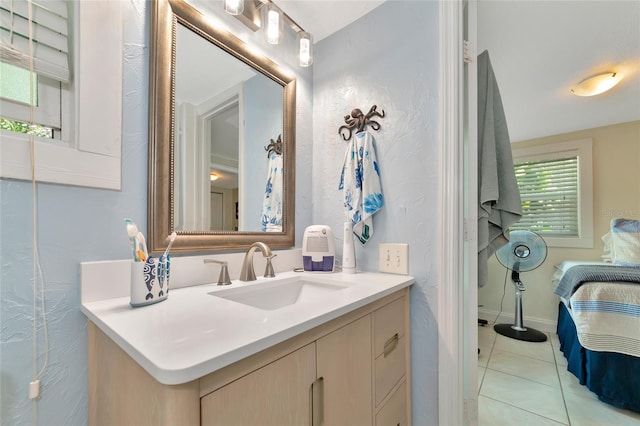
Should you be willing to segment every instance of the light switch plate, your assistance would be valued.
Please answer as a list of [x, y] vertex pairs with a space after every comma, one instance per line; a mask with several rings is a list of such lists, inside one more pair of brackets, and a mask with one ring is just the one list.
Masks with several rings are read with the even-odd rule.
[[409, 249], [408, 244], [394, 243], [381, 243], [379, 247], [379, 271], [404, 275], [408, 275], [409, 271], [408, 264], [408, 251]]

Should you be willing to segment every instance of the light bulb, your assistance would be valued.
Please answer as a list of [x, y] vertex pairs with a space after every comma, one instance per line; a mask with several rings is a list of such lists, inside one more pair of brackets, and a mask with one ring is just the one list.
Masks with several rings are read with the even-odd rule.
[[244, 9], [244, 0], [225, 0], [224, 4], [225, 10], [228, 13], [232, 15], [239, 15], [243, 13]]
[[265, 33], [266, 41], [271, 44], [278, 44], [280, 40], [282, 29], [282, 12], [274, 5], [271, 3], [266, 6], [266, 10], [265, 23], [266, 21]]
[[299, 32], [299, 61], [301, 67], [306, 67], [310, 66], [313, 62], [313, 44], [312, 35], [306, 32]]

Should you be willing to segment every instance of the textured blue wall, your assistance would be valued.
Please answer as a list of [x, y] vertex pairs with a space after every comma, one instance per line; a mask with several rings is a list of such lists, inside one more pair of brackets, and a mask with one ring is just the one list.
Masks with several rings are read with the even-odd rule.
[[[144, 1], [123, 3], [124, 29], [122, 167], [122, 191], [114, 191], [49, 184], [37, 184], [39, 253], [44, 277], [49, 340], [48, 366], [41, 378], [41, 397], [38, 403], [38, 425], [82, 425], [87, 423], [87, 360], [86, 319], [80, 311], [79, 263], [83, 261], [127, 258], [129, 253], [123, 217], [134, 218], [141, 230], [146, 229], [148, 54], [148, 12]], [[28, 385], [32, 378], [32, 286], [33, 266], [32, 243], [32, 191], [30, 182], [0, 180], [0, 243], [2, 270], [0, 292], [0, 323], [1, 425], [32, 425], [32, 403], [28, 397]], [[44, 347], [42, 326], [39, 322], [38, 339], [40, 355]], [[42, 354], [38, 360], [38, 370], [43, 365]]]
[[[142, 231], [146, 231], [147, 199], [147, 162], [149, 3], [144, 0], [130, 0], [122, 4], [124, 25], [122, 191], [114, 191], [49, 184], [38, 184], [38, 236], [40, 255], [45, 281], [46, 308], [49, 327], [49, 356], [48, 367], [41, 378], [41, 397], [38, 403], [38, 424], [74, 426], [87, 424], [87, 359], [86, 319], [80, 310], [79, 263], [85, 261], [124, 259], [130, 257], [123, 218], [132, 217]], [[32, 378], [32, 220], [31, 182], [0, 180], [0, 354], [0, 384], [1, 404], [0, 425], [32, 425], [33, 408], [28, 396], [28, 385]], [[289, 31], [283, 44], [268, 47], [260, 34], [246, 34], [246, 28], [235, 19], [217, 10], [213, 10], [230, 30], [293, 72], [298, 77], [297, 98], [298, 103], [296, 142], [297, 161], [301, 166], [296, 175], [296, 244], [300, 246], [303, 228], [311, 223], [310, 203], [311, 181], [311, 70], [298, 68], [295, 48], [296, 36]], [[38, 329], [38, 345], [43, 349], [43, 335], [41, 325]], [[42, 355], [38, 361], [38, 367], [42, 366]]]
[[[373, 103], [388, 112], [376, 137], [386, 205], [374, 218], [374, 237], [366, 247], [357, 247], [358, 267], [376, 271], [379, 242], [408, 242], [410, 246], [410, 272], [418, 281], [412, 290], [413, 424], [437, 424], [436, 231], [437, 166], [438, 2], [395, 1], [386, 3], [349, 27], [317, 44], [313, 69], [302, 69], [295, 65], [295, 35], [289, 34], [283, 45], [273, 47], [255, 42], [280, 64], [287, 64], [297, 76], [296, 185], [296, 244], [300, 245], [304, 228], [312, 223], [325, 223], [340, 231], [343, 215], [337, 187], [345, 146], [336, 134], [345, 114], [355, 107], [367, 110]], [[42, 379], [42, 396], [38, 406], [40, 425], [83, 425], [87, 422], [86, 347], [86, 319], [80, 311], [78, 262], [127, 258], [129, 253], [122, 218], [132, 217], [146, 230], [148, 12], [145, 0], [132, 0], [124, 4], [125, 42], [123, 129], [122, 192], [45, 184], [38, 184], [38, 218], [40, 253], [45, 280], [50, 343], [49, 366]], [[0, 292], [0, 340], [1, 424], [31, 425], [32, 410], [27, 388], [32, 376], [31, 344], [32, 263], [31, 186], [28, 182], [0, 180], [0, 261], [2, 265]], [[245, 40], [252, 38], [240, 24], [227, 18], [227, 26]]]
[[338, 185], [346, 144], [337, 133], [344, 116], [359, 107], [365, 114], [374, 103], [388, 115], [380, 120], [381, 130], [374, 133], [386, 206], [373, 217], [374, 236], [365, 246], [355, 243], [358, 269], [373, 271], [378, 269], [378, 244], [385, 242], [408, 242], [410, 274], [417, 278], [411, 293], [413, 423], [417, 425], [437, 425], [438, 411], [437, 261], [437, 222], [438, 154], [437, 150], [439, 33], [438, 2], [424, 1], [388, 1], [346, 28], [316, 44], [314, 67], [313, 220], [341, 231], [344, 215]]

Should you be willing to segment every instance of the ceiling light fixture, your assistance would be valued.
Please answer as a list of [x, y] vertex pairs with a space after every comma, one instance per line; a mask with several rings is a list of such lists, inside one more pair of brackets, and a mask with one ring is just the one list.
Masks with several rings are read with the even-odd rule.
[[234, 16], [242, 14], [244, 10], [244, 0], [225, 0], [224, 3], [224, 7], [226, 12]]
[[214, 181], [218, 179], [219, 177], [218, 175], [213, 172], [210, 172], [210, 181]]
[[615, 72], [608, 72], [596, 75], [583, 80], [570, 89], [572, 93], [578, 96], [594, 96], [605, 92], [609, 90], [619, 83], [623, 77], [622, 74]]

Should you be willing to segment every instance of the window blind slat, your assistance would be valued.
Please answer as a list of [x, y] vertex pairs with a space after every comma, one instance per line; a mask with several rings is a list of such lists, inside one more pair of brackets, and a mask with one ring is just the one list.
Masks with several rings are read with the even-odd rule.
[[[65, 9], [62, 14], [57, 11], [51, 10], [45, 7], [41, 6], [34, 2], [32, 10], [33, 16], [33, 22], [38, 25], [43, 26], [66, 36], [68, 35], [67, 14]], [[16, 16], [26, 21], [28, 20], [28, 7], [26, 1], [12, 1], [0, 0], [0, 10], [5, 11], [9, 14], [12, 12]], [[51, 5], [59, 5], [63, 2], [55, 1]]]
[[[32, 1], [32, 27], [34, 66], [36, 73], [63, 82], [69, 82], [71, 74], [68, 51], [68, 20], [67, 5], [64, 0]], [[0, 61], [28, 69], [30, 61], [29, 38], [28, 2], [24, 0], [0, 0]]]
[[578, 183], [578, 161], [577, 157], [565, 159], [516, 164], [514, 168], [521, 196], [523, 217], [512, 229], [529, 230], [549, 236], [578, 236], [579, 232], [578, 223], [579, 192]]
[[[58, 50], [67, 54], [68, 52], [68, 43], [66, 34], [63, 34], [45, 26], [33, 24], [33, 39], [36, 40], [38, 45], [45, 45], [53, 49]], [[9, 28], [13, 28], [13, 37], [16, 38], [20, 37], [28, 42], [29, 37], [29, 23], [28, 19], [17, 16], [11, 16], [8, 11], [2, 10], [0, 13], [0, 24], [3, 30], [9, 35]], [[11, 43], [14, 41], [7, 36], [6, 41]]]

